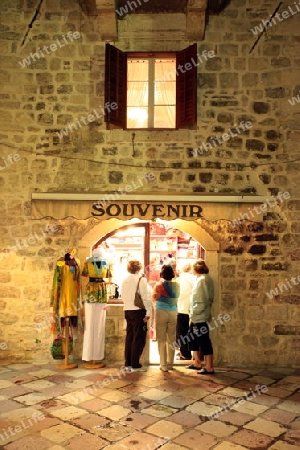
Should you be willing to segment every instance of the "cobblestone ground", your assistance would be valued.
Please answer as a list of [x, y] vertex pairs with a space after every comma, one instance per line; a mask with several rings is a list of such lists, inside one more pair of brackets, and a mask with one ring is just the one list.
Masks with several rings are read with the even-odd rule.
[[108, 366], [98, 369], [85, 369], [83, 362], [78, 362], [78, 367], [70, 369], [59, 368], [55, 362], [46, 364], [2, 363], [0, 369], [0, 449], [11, 450], [67, 450], [98, 449], [167, 450], [206, 449], [229, 450], [255, 449], [292, 450], [300, 446], [300, 369], [275, 368], [269, 369], [247, 369], [217, 368], [214, 375], [198, 375], [196, 371], [188, 369], [183, 365], [174, 366], [174, 370], [164, 373], [160, 371], [158, 366], [150, 366], [146, 372], [131, 373], [119, 366]]

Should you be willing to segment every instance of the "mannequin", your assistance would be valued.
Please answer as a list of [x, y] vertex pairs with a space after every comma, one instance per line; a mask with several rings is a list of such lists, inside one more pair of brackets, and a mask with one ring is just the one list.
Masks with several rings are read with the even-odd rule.
[[83, 265], [82, 276], [89, 278], [85, 288], [84, 302], [85, 322], [83, 344], [83, 349], [82, 360], [91, 362], [85, 364], [85, 368], [93, 369], [105, 367], [105, 364], [101, 363], [96, 364], [96, 361], [100, 361], [104, 358], [105, 342], [105, 329], [107, 302], [107, 288], [104, 278], [110, 278], [111, 275], [108, 263], [102, 259], [102, 253], [100, 248], [93, 251], [93, 256], [88, 258]]
[[[50, 305], [53, 307], [53, 314], [52, 331], [54, 335], [61, 334], [64, 332], [66, 350], [69, 346], [69, 329], [77, 328], [78, 322], [81, 327], [80, 313], [79, 315], [81, 299], [80, 292], [80, 261], [75, 257], [76, 251], [73, 247], [67, 251], [65, 255], [57, 261], [54, 274], [52, 288]], [[77, 364], [68, 364], [68, 350], [65, 353], [65, 363], [56, 367], [68, 370], [69, 369], [77, 367]]]

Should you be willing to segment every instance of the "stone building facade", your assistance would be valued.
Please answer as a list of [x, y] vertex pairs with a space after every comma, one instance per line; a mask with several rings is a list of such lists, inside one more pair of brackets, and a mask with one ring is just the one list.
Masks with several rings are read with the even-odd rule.
[[[197, 128], [170, 131], [130, 131], [107, 128], [100, 114], [104, 106], [105, 44], [109, 42], [124, 51], [178, 51], [195, 42], [186, 36], [184, 13], [174, 14], [172, 21], [166, 21], [163, 12], [153, 19], [148, 15], [130, 14], [117, 21], [117, 36], [109, 36], [110, 28], [105, 25], [105, 10], [112, 2], [97, 2], [104, 7], [99, 16], [87, 15], [76, 0], [2, 0], [0, 6], [1, 19], [0, 40], [1, 55], [0, 134], [1, 147], [0, 174], [1, 197], [0, 246], [0, 359], [31, 360], [49, 359], [52, 338], [48, 327], [50, 292], [55, 262], [71, 246], [76, 246], [81, 260], [90, 254], [91, 246], [105, 234], [125, 224], [115, 218], [103, 222], [95, 217], [34, 215], [34, 193], [57, 193], [68, 194], [100, 194], [116, 191], [150, 173], [154, 175], [136, 189], [134, 194], [152, 192], [154, 197], [164, 194], [195, 195], [199, 204], [204, 196], [212, 197], [203, 207], [203, 217], [191, 222], [180, 220], [175, 224], [196, 238], [207, 249], [208, 261], [217, 287], [214, 314], [230, 314], [230, 321], [219, 325], [212, 331], [216, 354], [216, 364], [242, 366], [300, 366], [299, 284], [300, 280], [300, 196], [299, 191], [300, 85], [299, 80], [300, 6], [284, 1], [268, 29], [261, 35], [262, 26], [279, 4], [271, 0], [233, 0], [219, 15], [211, 15], [206, 24], [204, 38], [197, 42], [198, 53], [213, 51], [214, 55], [197, 66]], [[123, 322], [121, 306], [109, 306], [106, 335], [107, 361], [122, 360]], [[223, 204], [228, 195], [258, 197], [251, 203]], [[79, 126], [79, 117], [86, 117], [96, 110], [95, 120]], [[75, 356], [80, 357], [82, 335], [78, 332]]]

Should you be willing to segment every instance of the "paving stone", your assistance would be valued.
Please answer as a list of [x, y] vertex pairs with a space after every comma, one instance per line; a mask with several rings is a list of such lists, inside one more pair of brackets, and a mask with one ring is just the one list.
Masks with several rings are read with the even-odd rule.
[[160, 419], [152, 416], [139, 413], [134, 413], [121, 419], [120, 418], [120, 423], [131, 426], [137, 429], [142, 429], [154, 423]]
[[232, 406], [232, 409], [242, 412], [246, 414], [250, 414], [251, 415], [256, 416], [262, 413], [268, 409], [267, 407], [262, 405], [258, 405], [254, 403], [249, 401], [245, 401], [243, 404], [239, 403], [235, 405]]
[[17, 422], [21, 422], [23, 420], [26, 425], [30, 425], [30, 423], [34, 423], [34, 418], [36, 418], [40, 417], [41, 413], [39, 410], [31, 407], [24, 407], [26, 406], [19, 408], [11, 411], [5, 412], [1, 414], [1, 418]]
[[279, 436], [286, 431], [286, 428], [281, 425], [278, 424], [264, 419], [258, 418], [253, 421], [248, 423], [244, 426], [245, 429], [249, 429], [255, 431], [259, 433], [265, 434], [272, 437], [277, 437]]
[[263, 418], [267, 420], [274, 421], [283, 424], [288, 424], [294, 420], [297, 415], [288, 411], [282, 410], [275, 408], [277, 409], [271, 409], [264, 412], [261, 416], [261, 418]]
[[173, 440], [173, 438], [179, 435], [184, 432], [184, 430], [182, 426], [177, 424], [176, 423], [165, 420], [160, 420], [147, 428], [146, 431], [152, 434], [159, 436], [163, 436], [168, 440]]
[[36, 390], [40, 390], [52, 387], [55, 387], [55, 384], [49, 381], [40, 379], [42, 380], [36, 380], [29, 383], [24, 383], [23, 386], [29, 389]]
[[18, 363], [14, 364], [11, 364], [6, 367], [9, 369], [11, 369], [17, 371], [21, 371], [32, 368], [32, 364], [24, 363]]
[[82, 430], [78, 429], [78, 428], [68, 424], [60, 424], [62, 425], [57, 425], [45, 430], [41, 430], [41, 436], [42, 436], [49, 440], [53, 442], [60, 443], [60, 444], [73, 438], [84, 433], [86, 433]]
[[20, 407], [19, 403], [16, 402], [18, 401], [11, 400], [7, 400], [4, 398], [2, 398], [0, 404], [0, 414], [3, 412], [5, 412], [13, 410]]
[[143, 392], [145, 392], [147, 389], [147, 387], [142, 385], [127, 384], [127, 385], [120, 389], [121, 390], [130, 394], [137, 394]]
[[238, 426], [242, 426], [246, 423], [253, 420], [253, 415], [241, 413], [241, 412], [233, 410], [229, 410], [231, 411], [226, 412], [218, 417], [218, 420]]
[[44, 395], [49, 397], [56, 398], [60, 396], [62, 396], [70, 392], [70, 389], [68, 388], [64, 385], [57, 384], [53, 387], [47, 388], [42, 391]]
[[217, 444], [217, 439], [213, 436], [208, 435], [201, 432], [197, 430], [191, 430], [182, 434], [178, 437], [172, 441], [189, 449], [194, 450], [201, 446], [201, 450], [207, 450]]
[[233, 387], [226, 387], [218, 392], [218, 393], [228, 397], [240, 398], [241, 397], [245, 398], [251, 392], [245, 392], [245, 390]]
[[217, 438], [226, 437], [234, 433], [237, 429], [237, 427], [230, 425], [224, 424], [223, 422], [217, 421], [210, 421], [204, 423], [197, 426], [196, 429], [200, 431], [211, 435], [217, 437]]
[[183, 446], [172, 443], [168, 443], [164, 445], [160, 448], [163, 450], [186, 450], [187, 448], [188, 447], [183, 447]]
[[47, 369], [39, 369], [41, 370], [33, 371], [28, 371], [28, 375], [29, 374], [36, 378], [44, 378], [52, 376], [53, 376], [57, 373], [55, 371]]
[[244, 446], [249, 449], [262, 449], [269, 448], [270, 444], [275, 440], [270, 437], [263, 434], [254, 432], [255, 431], [247, 430], [243, 429], [228, 437], [227, 440], [231, 441], [237, 444]]
[[100, 398], [93, 398], [93, 399], [85, 401], [80, 403], [80, 407], [85, 409], [87, 410], [96, 411], [105, 408], [109, 407], [111, 404], [110, 402], [103, 400]]
[[66, 448], [61, 446], [62, 445], [53, 445], [53, 446], [48, 449], [51, 450], [66, 450]]
[[277, 408], [286, 410], [287, 411], [298, 414], [299, 416], [300, 412], [300, 405], [298, 402], [290, 400], [286, 400], [281, 403], [282, 404], [277, 405]]
[[247, 448], [230, 442], [226, 442], [226, 441], [219, 444], [215, 447], [214, 446], [214, 450], [244, 450]]
[[300, 442], [300, 430], [290, 430], [282, 436], [281, 435], [281, 439], [289, 443], [294, 445], [299, 446]]
[[218, 411], [219, 407], [217, 407], [214, 405], [209, 405], [203, 402], [196, 402], [186, 407], [186, 410], [194, 414], [198, 414], [200, 416], [204, 416], [208, 417], [212, 414], [216, 413]]
[[78, 390], [80, 391], [75, 391], [71, 393], [60, 396], [58, 398], [63, 401], [73, 405], [77, 405], [81, 403], [89, 400], [93, 400], [94, 398], [92, 395], [88, 394], [83, 390]]
[[293, 444], [289, 444], [285, 442], [281, 441], [277, 441], [277, 442], [268, 448], [268, 450], [295, 450], [295, 446]]
[[118, 420], [126, 416], [131, 413], [130, 409], [128, 409], [118, 405], [113, 405], [111, 406], [97, 411], [97, 414], [108, 418], [112, 420]]
[[13, 387], [14, 385], [15, 384], [8, 380], [0, 380], [0, 389], [4, 389], [9, 387]]
[[199, 400], [205, 397], [210, 394], [210, 391], [208, 391], [202, 388], [192, 386], [190, 387], [185, 387], [180, 391], [177, 392], [177, 395], [182, 396], [186, 398], [190, 398], [195, 400]]
[[293, 429], [298, 429], [299, 431], [300, 427], [300, 418], [299, 418], [295, 420], [290, 424], [291, 429], [292, 428]]
[[135, 429], [129, 426], [125, 426], [119, 423], [115, 422], [110, 422], [107, 426], [96, 428], [94, 428], [92, 432], [96, 435], [100, 437], [105, 440], [113, 443], [118, 442], [122, 439], [133, 434], [137, 432]]
[[163, 405], [157, 404], [156, 404], [149, 406], [149, 407], [142, 410], [141, 413], [144, 414], [149, 415], [160, 418], [167, 417], [173, 414], [177, 411], [176, 409]]
[[105, 426], [109, 423], [109, 420], [99, 416], [100, 415], [94, 414], [86, 414], [79, 417], [70, 421], [73, 425], [86, 430], [91, 431], [97, 428]]
[[154, 450], [160, 447], [161, 449], [162, 444], [168, 440], [161, 437], [156, 437], [150, 434], [144, 432], [144, 433], [137, 432], [125, 438], [118, 442], [118, 444], [123, 446], [124, 449], [134, 448], [134, 450], [142, 450], [149, 449]]
[[276, 380], [273, 379], [265, 376], [261, 376], [257, 375], [248, 379], [248, 381], [254, 383], [258, 385], [268, 385], [266, 386], [273, 384]]
[[174, 414], [168, 418], [169, 421], [177, 423], [185, 427], [192, 428], [193, 428], [198, 425], [201, 421], [198, 415], [196, 415], [186, 411], [181, 411], [179, 412]]
[[110, 392], [108, 392], [102, 395], [101, 397], [104, 401], [105, 400], [112, 402], [116, 402], [118, 403], [125, 399], [126, 399], [131, 396], [130, 395], [121, 391], [115, 390], [110, 390]]
[[251, 402], [267, 406], [273, 406], [281, 402], [282, 401], [279, 397], [275, 397], [275, 396], [260, 394], [262, 395], [256, 396], [256, 398], [251, 399]]
[[91, 381], [87, 381], [83, 379], [74, 379], [66, 382], [65, 381], [65, 386], [70, 389], [82, 389], [93, 384]]
[[15, 385], [14, 386], [9, 388], [3, 389], [2, 388], [1, 393], [4, 398], [4, 399], [11, 398], [15, 398], [13, 397], [24, 395], [29, 393], [33, 391], [32, 390], [24, 388], [23, 386]]
[[53, 445], [47, 440], [40, 436], [25, 436], [18, 440], [5, 446], [6, 450], [47, 450]]
[[56, 417], [64, 421], [67, 421], [81, 416], [86, 414], [86, 410], [78, 408], [74, 406], [68, 406], [61, 409], [57, 409], [52, 411], [51, 414]]
[[236, 403], [237, 399], [233, 397], [229, 397], [220, 393], [214, 393], [209, 395], [204, 398], [205, 403], [214, 405], [218, 406], [222, 408], [222, 407], [230, 409], [231, 405]]
[[171, 395], [160, 401], [160, 403], [171, 407], [181, 409], [188, 405], [192, 402], [192, 399], [190, 398], [186, 398], [179, 396], [173, 395]]
[[66, 446], [66, 449], [75, 450], [80, 450], [87, 449], [98, 450], [103, 448], [107, 446], [108, 442], [104, 440], [99, 437], [92, 434], [87, 433], [80, 436], [74, 437], [76, 438], [71, 439], [69, 445]]
[[282, 398], [284, 398], [288, 397], [291, 393], [290, 391], [286, 389], [282, 386], [278, 385], [271, 385], [273, 386], [269, 386], [268, 389], [267, 394], [271, 396]]
[[14, 400], [27, 406], [31, 406], [52, 398], [54, 397], [50, 396], [47, 396], [41, 393], [37, 392], [34, 392], [32, 393], [17, 397], [14, 398]]
[[153, 389], [149, 389], [145, 392], [141, 394], [142, 397], [147, 398], [151, 400], [160, 400], [170, 396], [170, 392], [166, 392], [159, 389], [155, 389], [155, 388]]
[[55, 445], [51, 447], [50, 446], [49, 450], [65, 450], [65, 448], [59, 445]]

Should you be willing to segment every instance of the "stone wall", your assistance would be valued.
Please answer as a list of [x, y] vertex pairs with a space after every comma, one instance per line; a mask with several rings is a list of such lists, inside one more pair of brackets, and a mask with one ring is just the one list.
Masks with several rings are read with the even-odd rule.
[[[251, 31], [275, 10], [278, 2], [263, 0], [234, 0], [221, 15], [209, 17], [204, 40], [198, 43], [198, 53], [213, 51], [216, 55], [198, 66], [198, 129], [153, 132], [137, 131], [132, 145], [132, 131], [106, 130], [102, 117], [60, 138], [61, 129], [96, 110], [100, 114], [104, 101], [104, 46], [97, 18], [84, 16], [76, 0], [45, 0], [35, 18], [36, 0], [2, 0], [0, 6], [1, 19], [0, 38], [1, 57], [0, 132], [1, 149], [0, 170], [1, 200], [0, 247], [0, 329], [1, 359], [35, 360], [49, 358], [50, 335], [47, 322], [51, 284], [55, 262], [70, 245], [77, 245], [95, 225], [95, 219], [79, 220], [72, 218], [58, 221], [47, 217], [38, 221], [31, 218], [31, 193], [36, 192], [99, 192], [112, 191], [135, 181], [145, 173], [152, 172], [156, 177], [136, 191], [183, 193], [249, 193], [269, 196], [270, 201], [260, 218], [254, 209], [249, 210], [249, 217], [234, 224], [222, 219], [198, 221], [200, 239], [202, 229], [219, 244], [219, 286], [218, 311], [231, 314], [231, 320], [217, 330], [218, 363], [226, 365], [300, 365], [299, 316], [300, 229], [299, 158], [300, 103], [291, 99], [300, 94], [299, 69], [300, 16], [294, 4], [292, 13], [284, 19], [273, 19], [272, 25], [262, 37]], [[118, 21], [119, 40], [112, 43], [122, 50], [180, 50], [191, 43], [182, 39], [182, 32], [174, 34], [174, 26], [182, 27], [182, 18], [179, 14], [170, 29], [156, 29], [155, 39], [142, 26], [150, 21], [136, 14]], [[269, 293], [281, 282], [281, 289], [275, 297]], [[285, 1], [279, 11], [288, 12], [289, 3]], [[112, 355], [112, 339], [107, 351]], [[222, 139], [224, 132], [230, 137]]]

